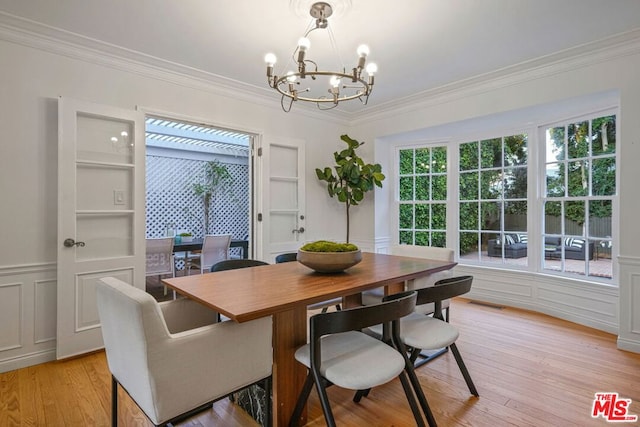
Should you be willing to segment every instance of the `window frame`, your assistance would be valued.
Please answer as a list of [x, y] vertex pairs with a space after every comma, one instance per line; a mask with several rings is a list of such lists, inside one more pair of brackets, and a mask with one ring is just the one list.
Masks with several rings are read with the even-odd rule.
[[[400, 233], [403, 231], [409, 231], [413, 233], [412, 243], [416, 245], [416, 232], [427, 233], [430, 245], [433, 242], [433, 233], [444, 233], [444, 246], [448, 247], [450, 242], [449, 221], [450, 198], [451, 190], [451, 147], [449, 141], [434, 141], [421, 144], [404, 145], [395, 147], [394, 154], [394, 176], [396, 180], [394, 191], [394, 235], [393, 240], [394, 244], [402, 244], [400, 240]], [[431, 169], [427, 172], [417, 173], [415, 169], [415, 154], [417, 150], [428, 149], [430, 153], [430, 159], [433, 159], [433, 149], [445, 149], [445, 159], [446, 173], [434, 172]], [[415, 178], [412, 186], [413, 194], [412, 200], [401, 200], [402, 184], [402, 177], [414, 177], [421, 176], [429, 177], [429, 198], [424, 200], [416, 200], [415, 193], [416, 188]], [[424, 205], [429, 206], [429, 227], [420, 229], [416, 228], [415, 216], [415, 205]], [[433, 200], [433, 177], [439, 177], [444, 176], [446, 179], [446, 195], [444, 199]], [[413, 220], [411, 228], [400, 228], [400, 215], [401, 205], [413, 205]], [[433, 229], [433, 205], [444, 205], [446, 211], [444, 228]], [[401, 155], [401, 151], [406, 151], [413, 150], [412, 172], [403, 174], [400, 169]]]
[[[544, 214], [543, 191], [546, 178], [545, 145], [544, 128], [564, 123], [576, 123], [582, 120], [612, 115], [616, 116], [616, 152], [615, 156], [616, 172], [616, 193], [613, 197], [611, 226], [612, 230], [611, 240], [613, 248], [617, 248], [619, 240], [619, 229], [620, 147], [620, 106], [613, 101], [606, 103], [595, 103], [569, 112], [549, 111], [542, 115], [528, 118], [525, 126], [514, 126], [506, 115], [502, 126], [483, 122], [479, 118], [474, 129], [467, 128], [460, 132], [449, 132], [447, 137], [436, 137], [431, 140], [393, 144], [393, 162], [390, 166], [390, 172], [396, 181], [394, 184], [392, 206], [390, 210], [392, 233], [390, 240], [391, 244], [399, 244], [399, 208], [400, 204], [399, 183], [399, 150], [441, 146], [447, 146], [448, 165], [447, 194], [447, 247], [455, 249], [455, 256], [460, 266], [500, 269], [507, 271], [521, 271], [578, 281], [589, 284], [618, 288], [618, 265], [612, 253], [611, 277], [589, 276], [582, 274], [549, 270], [544, 268], [544, 222], [542, 218]], [[514, 135], [516, 134], [528, 134], [527, 197], [527, 205], [528, 265], [524, 266], [501, 263], [484, 263], [480, 260], [460, 260], [459, 188], [460, 144], [471, 141], [490, 139], [496, 135]]]
[[[564, 271], [566, 258], [564, 249], [562, 253], [560, 270], [546, 268], [545, 243], [545, 236], [558, 237], [562, 243], [569, 239], [586, 240], [587, 251], [592, 241], [594, 245], [594, 261], [598, 250], [597, 245], [601, 239], [592, 239], [589, 230], [589, 210], [585, 206], [586, 235], [582, 235], [567, 233], [564, 214], [565, 204], [573, 202], [584, 202], [587, 207], [591, 201], [611, 201], [611, 236], [608, 236], [609, 245], [607, 249], [612, 249], [617, 247], [619, 240], [619, 196], [620, 174], [618, 166], [620, 162], [619, 108], [606, 108], [538, 125], [539, 163], [538, 174], [539, 180], [537, 184], [539, 189], [537, 196], [538, 208], [538, 220], [540, 228], [541, 250], [539, 266], [537, 272], [557, 276], [613, 285], [617, 283], [617, 275], [616, 266], [611, 252], [611, 277], [598, 276], [590, 274], [589, 259], [584, 259], [585, 267], [582, 273]], [[575, 158], [566, 158], [560, 162], [555, 159], [547, 163], [547, 141], [546, 130], [557, 127], [565, 127], [564, 143], [566, 144], [568, 126], [587, 121], [590, 135], [592, 131], [592, 120], [614, 115], [616, 124], [615, 135], [616, 150], [613, 155], [600, 154], [595, 156], [590, 151], [588, 155]], [[592, 174], [593, 170], [591, 160], [604, 158], [613, 158], [615, 162], [615, 191], [613, 195], [586, 195], [572, 196], [568, 194], [568, 188], [563, 196], [547, 196], [547, 165], [553, 163], [561, 163], [565, 169], [565, 175], [570, 162], [584, 159], [590, 164], [588, 189], [592, 189], [593, 179]], [[561, 233], [547, 233], [546, 226], [546, 202], [556, 202], [561, 203], [562, 215], [560, 220], [561, 228]], [[565, 157], [568, 149], [565, 145]], [[568, 178], [565, 177], [565, 185]]]
[[[496, 242], [505, 241], [510, 235], [524, 236], [528, 239], [530, 203], [530, 165], [531, 154], [530, 145], [530, 133], [524, 129], [510, 132], [494, 133], [489, 137], [460, 140], [456, 145], [457, 165], [456, 171], [460, 181], [461, 173], [477, 173], [478, 179], [478, 190], [476, 199], [461, 199], [460, 185], [457, 186], [456, 195], [457, 206], [460, 212], [464, 203], [477, 203], [477, 229], [462, 229], [459, 212], [456, 219], [458, 243], [456, 250], [460, 258], [460, 249], [461, 233], [475, 234], [477, 238], [476, 259], [464, 259], [464, 263], [491, 263], [491, 266], [498, 266], [514, 264], [513, 267], [520, 269], [526, 269], [529, 263], [528, 256], [524, 265], [519, 261], [513, 261], [507, 255], [504, 245], [498, 244], [500, 251], [500, 257], [485, 255], [489, 248], [482, 249], [483, 241], [488, 247], [490, 239]], [[524, 170], [527, 176], [526, 183], [527, 193], [522, 197], [505, 198], [504, 186], [505, 172], [518, 170]], [[505, 225], [505, 212], [507, 203], [524, 203], [527, 207], [527, 212], [525, 230], [507, 229]], [[507, 138], [522, 137], [526, 142], [526, 163], [522, 165], [508, 165], [505, 156], [505, 149]], [[483, 228], [481, 221], [483, 207], [496, 202], [499, 206], [499, 229], [495, 230]], [[499, 141], [500, 147], [500, 165], [483, 166], [482, 151], [482, 144], [493, 142]], [[497, 173], [500, 178], [499, 196], [494, 198], [485, 197], [482, 190], [482, 182], [483, 172], [488, 174]], [[477, 144], [477, 167], [461, 170], [461, 160], [460, 151], [465, 144]]]

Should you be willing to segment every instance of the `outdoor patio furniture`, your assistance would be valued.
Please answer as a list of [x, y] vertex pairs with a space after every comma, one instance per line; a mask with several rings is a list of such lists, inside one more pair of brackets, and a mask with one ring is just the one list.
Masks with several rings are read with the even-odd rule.
[[509, 233], [504, 235], [503, 239], [495, 238], [497, 239], [489, 239], [487, 249], [489, 257], [502, 257], [502, 244], [504, 240], [504, 258], [521, 258], [527, 256], [527, 234], [523, 234]]
[[[570, 237], [563, 238], [555, 236], [545, 236], [545, 259], [561, 259], [563, 248], [565, 259], [581, 260], [585, 260], [587, 247], [589, 248], [589, 260], [594, 260], [595, 246], [592, 241], [587, 245], [585, 239]], [[502, 257], [502, 242], [504, 239], [504, 258], [521, 258], [527, 256], [527, 234], [509, 233], [504, 235], [503, 239], [488, 239], [487, 252], [490, 257]]]
[[595, 246], [593, 242], [589, 242], [587, 246], [585, 239], [566, 237], [563, 245], [560, 244], [561, 238], [559, 237], [545, 237], [545, 248], [549, 248], [551, 245], [555, 245], [555, 251], [545, 251], [545, 256], [549, 259], [560, 259], [562, 256], [562, 246], [564, 246], [565, 259], [585, 260], [587, 247], [588, 245], [589, 255], [589, 260], [594, 260]]

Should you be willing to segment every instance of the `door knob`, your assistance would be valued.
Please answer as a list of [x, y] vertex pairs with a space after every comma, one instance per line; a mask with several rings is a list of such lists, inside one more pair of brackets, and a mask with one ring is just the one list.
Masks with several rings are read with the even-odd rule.
[[82, 241], [77, 242], [73, 239], [72, 238], [68, 238], [64, 240], [63, 245], [66, 247], [72, 247], [74, 246], [83, 247], [85, 246], [85, 242], [80, 242]]
[[292, 233], [304, 233], [305, 230], [304, 227], [300, 227], [299, 229], [294, 229], [293, 228]]

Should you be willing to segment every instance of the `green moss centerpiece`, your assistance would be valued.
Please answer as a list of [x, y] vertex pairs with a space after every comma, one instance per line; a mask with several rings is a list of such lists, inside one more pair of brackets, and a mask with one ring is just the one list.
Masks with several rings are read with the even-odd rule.
[[300, 263], [317, 272], [324, 273], [334, 273], [341, 272], [359, 263], [362, 259], [362, 254], [360, 250], [356, 245], [349, 243], [339, 243], [322, 240], [318, 241], [307, 243], [298, 250], [297, 259]]

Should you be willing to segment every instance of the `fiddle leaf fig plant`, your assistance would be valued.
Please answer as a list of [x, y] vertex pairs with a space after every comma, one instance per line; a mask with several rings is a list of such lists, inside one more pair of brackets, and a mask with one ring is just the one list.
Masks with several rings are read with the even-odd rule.
[[359, 204], [364, 198], [366, 193], [374, 189], [374, 185], [382, 188], [382, 182], [385, 178], [380, 164], [368, 164], [355, 152], [363, 143], [351, 138], [345, 134], [340, 137], [347, 145], [346, 149], [333, 153], [336, 164], [332, 167], [325, 167], [324, 169], [316, 168], [316, 173], [319, 180], [327, 183], [327, 190], [330, 197], [337, 197], [338, 201], [345, 204], [346, 210], [346, 242], [349, 243], [350, 221], [350, 207]]

